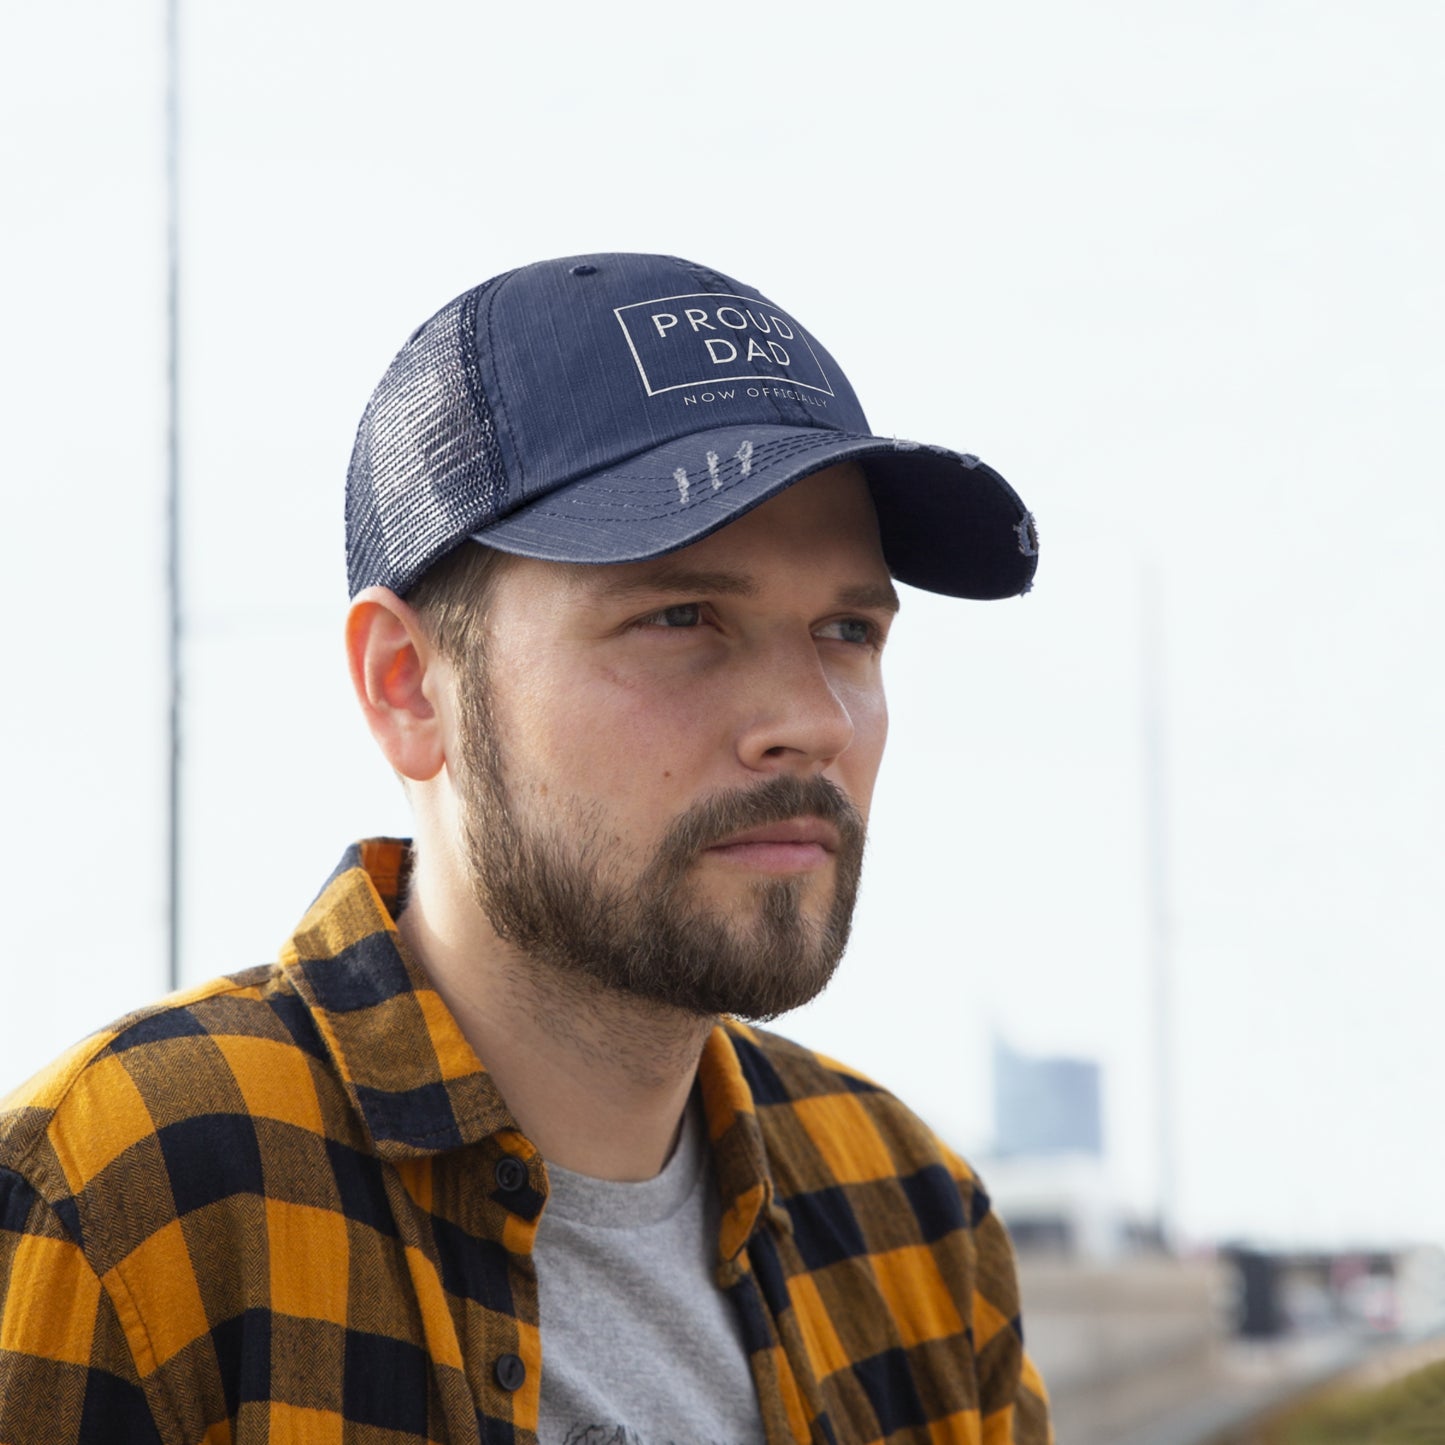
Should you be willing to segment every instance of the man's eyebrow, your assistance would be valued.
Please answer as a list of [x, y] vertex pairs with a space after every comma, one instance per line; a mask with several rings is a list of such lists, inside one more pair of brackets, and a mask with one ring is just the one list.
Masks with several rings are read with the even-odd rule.
[[625, 600], [631, 596], [662, 593], [693, 596], [706, 595], [750, 596], [756, 593], [756, 584], [745, 575], [733, 572], [705, 570], [674, 566], [649, 571], [642, 575], [605, 578], [595, 588], [595, 595], [602, 601]]
[[851, 585], [841, 589], [838, 600], [840, 605], [865, 610], [878, 610], [896, 613], [900, 610], [900, 599], [892, 584], [887, 582]]

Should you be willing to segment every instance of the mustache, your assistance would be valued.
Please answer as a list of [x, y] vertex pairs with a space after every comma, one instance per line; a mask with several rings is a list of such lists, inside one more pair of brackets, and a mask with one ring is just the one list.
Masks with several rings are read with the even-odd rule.
[[686, 867], [700, 852], [738, 832], [808, 815], [832, 824], [839, 834], [839, 854], [845, 858], [859, 858], [863, 849], [866, 830], [861, 813], [837, 785], [820, 776], [803, 777], [780, 775], [754, 787], [712, 795], [693, 805], [672, 824], [658, 848], [656, 863], [663, 871], [674, 872]]

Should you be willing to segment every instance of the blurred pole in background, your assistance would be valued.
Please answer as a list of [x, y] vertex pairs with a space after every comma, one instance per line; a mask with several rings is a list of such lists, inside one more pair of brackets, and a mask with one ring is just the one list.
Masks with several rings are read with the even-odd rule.
[[166, 486], [165, 490], [167, 629], [166, 665], [168, 697], [167, 878], [167, 976], [170, 990], [180, 987], [181, 789], [181, 655], [182, 649], [180, 531], [179, 368], [179, 102], [178, 0], [164, 0], [165, 87], [164, 120], [166, 295]]
[[1153, 997], [1152, 1017], [1156, 1119], [1157, 1229], [1161, 1245], [1171, 1253], [1176, 1246], [1177, 1223], [1173, 1038], [1173, 944], [1170, 905], [1169, 805], [1166, 764], [1161, 589], [1157, 569], [1146, 563], [1141, 574], [1142, 633], [1141, 648], [1142, 747], [1149, 963]]

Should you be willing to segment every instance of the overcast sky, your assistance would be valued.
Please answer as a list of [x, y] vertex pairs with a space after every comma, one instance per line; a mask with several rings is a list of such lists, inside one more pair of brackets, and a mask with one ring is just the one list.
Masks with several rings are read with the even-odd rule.
[[[1425, 1], [1219, 0], [717, 7], [183, 1], [182, 323], [185, 647], [184, 970], [189, 982], [270, 958], [350, 838], [408, 829], [404, 801], [361, 726], [342, 667], [342, 476], [365, 397], [413, 326], [470, 284], [529, 259], [614, 248], [681, 253], [755, 284], [817, 334], [847, 370], [876, 430], [975, 450], [1011, 480], [1039, 516], [1043, 555], [1034, 594], [1005, 604], [963, 604], [909, 592], [887, 661], [894, 721], [853, 950], [831, 992], [780, 1027], [882, 1079], [967, 1151], [986, 1151], [991, 1130], [988, 1039], [1102, 1061], [1112, 1186], [1144, 1210], [1158, 1190], [1148, 833], [1150, 801], [1162, 809], [1173, 1005], [1168, 1026], [1181, 1231], [1301, 1243], [1445, 1238], [1442, 916], [1445, 912], [1440, 424], [1445, 393], [1445, 12]], [[161, 5], [8, 6], [0, 27], [6, 653], [4, 870], [11, 902], [0, 1010], [0, 1088], [164, 985], [164, 243]], [[1151, 791], [1144, 717], [1157, 704], [1162, 765]]]

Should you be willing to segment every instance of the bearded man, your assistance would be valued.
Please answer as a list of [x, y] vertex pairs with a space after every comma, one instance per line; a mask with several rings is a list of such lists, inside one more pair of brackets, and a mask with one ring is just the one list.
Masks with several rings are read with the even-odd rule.
[[751, 1025], [797, 1007], [825, 987], [847, 940], [886, 719], [880, 660], [899, 603], [893, 579], [956, 596], [993, 599], [1026, 591], [1036, 562], [1032, 520], [1006, 482], [972, 456], [874, 437], [837, 363], [789, 312], [720, 273], [666, 256], [597, 255], [529, 265], [468, 291], [417, 330], [387, 371], [361, 422], [348, 478], [349, 661], [363, 716], [414, 807], [414, 841], [372, 840], [350, 848], [277, 962], [165, 1000], [96, 1035], [8, 1100], [0, 1127], [0, 1440], [15, 1441], [581, 1442], [962, 1441], [1040, 1445], [1051, 1437], [1042, 1386], [1024, 1354], [1011, 1247], [973, 1173], [883, 1088]]

